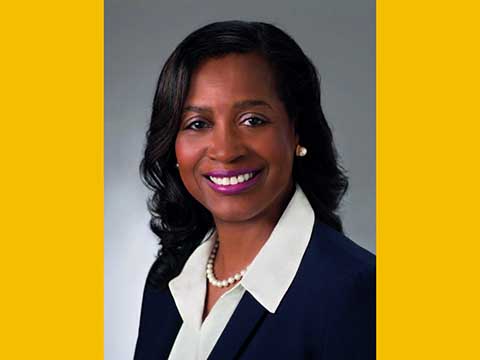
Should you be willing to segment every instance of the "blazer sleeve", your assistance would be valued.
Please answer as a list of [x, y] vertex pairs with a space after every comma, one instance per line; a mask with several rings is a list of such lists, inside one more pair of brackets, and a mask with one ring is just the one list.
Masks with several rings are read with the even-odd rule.
[[332, 312], [327, 329], [326, 338], [324, 345], [323, 358], [339, 360], [348, 359], [368, 360], [376, 358], [376, 272], [375, 265], [366, 270], [358, 274], [356, 278], [345, 287], [342, 292], [342, 296], [337, 298], [339, 311]]

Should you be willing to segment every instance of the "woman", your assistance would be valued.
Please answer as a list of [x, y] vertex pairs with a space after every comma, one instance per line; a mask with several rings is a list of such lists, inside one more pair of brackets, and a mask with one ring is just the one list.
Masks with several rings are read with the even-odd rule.
[[319, 84], [315, 68], [292, 38], [277, 28], [267, 23], [231, 21], [210, 24], [192, 33], [177, 47], [164, 66], [158, 82], [141, 170], [145, 182], [155, 192], [149, 203], [152, 230], [161, 240], [157, 259], [150, 270], [145, 288], [135, 359], [343, 359], [373, 359], [375, 355], [375, 257], [342, 235], [341, 221], [335, 212], [347, 187], [347, 180], [338, 164], [331, 132], [321, 109]]

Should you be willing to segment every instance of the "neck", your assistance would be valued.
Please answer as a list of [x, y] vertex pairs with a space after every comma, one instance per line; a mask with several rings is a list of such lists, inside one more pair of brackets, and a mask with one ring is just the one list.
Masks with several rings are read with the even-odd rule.
[[218, 278], [225, 278], [245, 268], [251, 263], [270, 236], [278, 221], [292, 196], [293, 192], [291, 190], [287, 195], [276, 204], [266, 213], [258, 216], [247, 221], [237, 222], [225, 222], [215, 218], [215, 222], [219, 243], [219, 247], [215, 261], [215, 271]]

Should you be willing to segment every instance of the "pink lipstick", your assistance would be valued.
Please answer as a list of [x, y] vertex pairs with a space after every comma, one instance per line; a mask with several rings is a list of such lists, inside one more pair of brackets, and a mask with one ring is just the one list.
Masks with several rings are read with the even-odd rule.
[[256, 169], [239, 169], [237, 170], [219, 170], [208, 172], [205, 176], [210, 187], [215, 191], [225, 195], [234, 195], [245, 191], [255, 185], [261, 177], [258, 176], [262, 170]]

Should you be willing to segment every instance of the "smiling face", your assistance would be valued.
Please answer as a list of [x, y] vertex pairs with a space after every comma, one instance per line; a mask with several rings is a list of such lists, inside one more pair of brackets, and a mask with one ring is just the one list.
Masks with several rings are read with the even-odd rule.
[[200, 65], [192, 76], [188, 95], [185, 103], [184, 112], [176, 139], [175, 148], [181, 179], [191, 195], [211, 212], [216, 222], [241, 222], [253, 220], [263, 216], [269, 218], [279, 216], [286, 199], [293, 189], [292, 171], [295, 147], [298, 141], [294, 130], [294, 126], [276, 92], [274, 77], [269, 65], [264, 58], [256, 54], [230, 54], [221, 58], [210, 59]]

